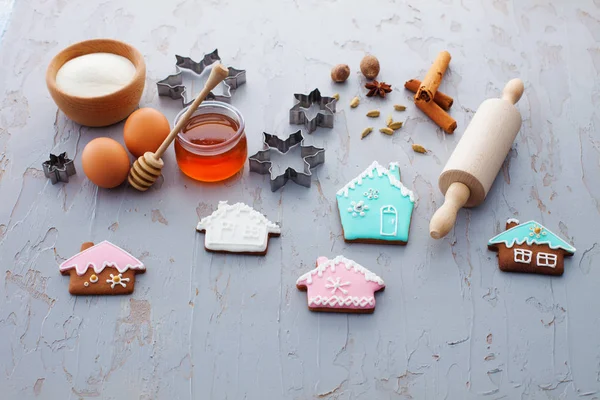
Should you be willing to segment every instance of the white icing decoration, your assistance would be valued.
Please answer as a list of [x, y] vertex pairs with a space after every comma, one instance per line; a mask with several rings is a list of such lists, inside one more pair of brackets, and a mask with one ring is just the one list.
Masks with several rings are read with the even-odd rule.
[[375, 189], [371, 188], [370, 187], [366, 193], [365, 191], [363, 195], [369, 199], [373, 199], [375, 200], [379, 198], [379, 191]]
[[348, 294], [348, 291], [342, 287], [346, 286], [350, 286], [351, 282], [347, 281], [348, 282], [341, 282], [341, 278], [337, 276], [335, 282], [332, 277], [328, 277], [327, 281], [331, 283], [325, 284], [325, 288], [332, 289], [331, 294], [335, 294], [337, 289], [338, 290], [344, 294]]
[[514, 256], [514, 262], [518, 263], [529, 264], [530, 264], [532, 255], [532, 251], [524, 249], [520, 249], [518, 248], [513, 250]]
[[537, 266], [540, 267], [546, 267], [555, 268], [555, 267], [557, 263], [557, 255], [549, 253], [546, 253], [540, 252], [538, 253], [537, 254]]
[[225, 201], [220, 201], [217, 210], [210, 215], [201, 219], [197, 226], [197, 231], [206, 231], [205, 242], [205, 247], [209, 250], [218, 251], [241, 252], [262, 252], [266, 250], [269, 238], [269, 234], [280, 234], [281, 230], [278, 225], [270, 221], [263, 215], [249, 206], [243, 203], [237, 203], [230, 205]]
[[364, 200], [363, 202], [362, 200], [357, 202], [353, 201], [351, 203], [351, 207], [348, 208], [348, 212], [352, 213], [352, 216], [355, 217], [359, 216], [363, 217], [367, 214], [364, 212], [369, 210], [369, 206], [364, 204]]
[[[548, 235], [544, 227], [536, 224], [533, 226], [529, 227], [530, 232], [529, 235], [529, 236], [533, 237], [534, 236], [538, 239], [542, 238], [540, 237]], [[536, 228], [537, 229], [541, 231], [538, 233], [535, 232]]]
[[359, 264], [342, 256], [338, 256], [333, 259], [327, 261], [320, 264], [314, 269], [304, 274], [298, 278], [297, 283], [298, 284], [304, 281], [309, 285], [313, 282], [312, 276], [316, 274], [321, 278], [328, 267], [333, 272], [335, 272], [335, 267], [342, 262], [347, 270], [353, 269], [354, 271], [362, 274], [367, 282], [374, 282], [382, 286], [385, 285], [383, 279]]
[[91, 283], [95, 283], [98, 282], [98, 277], [96, 275], [92, 275], [91, 277], [90, 275], [90, 281]]
[[338, 306], [342, 307], [351, 305], [364, 308], [368, 306], [374, 306], [375, 302], [374, 297], [356, 297], [352, 296], [344, 297], [333, 295], [335, 296], [327, 297], [318, 295], [309, 299], [309, 305], [322, 306], [320, 305], [333, 307]]
[[[396, 236], [397, 234], [398, 217], [396, 208], [391, 205], [386, 205], [381, 208], [380, 213], [380, 234], [383, 236]], [[392, 215], [392, 219], [389, 221], [393, 226], [393, 230], [390, 231], [386, 230], [386, 226], [384, 226], [384, 215]]]
[[506, 222], [507, 224], [514, 223], [518, 225], [520, 224], [519, 220], [515, 218], [508, 218]]
[[390, 169], [385, 168], [376, 161], [374, 161], [369, 167], [358, 176], [345, 185], [344, 187], [337, 192], [337, 195], [348, 197], [349, 193], [349, 189], [355, 189], [357, 185], [361, 186], [363, 183], [363, 179], [367, 177], [374, 178], [374, 171], [380, 176], [387, 176], [391, 185], [399, 189], [404, 197], [408, 197], [414, 204], [415, 200], [414, 193], [407, 188], [389, 172], [398, 168], [398, 163], [390, 163]]
[[110, 279], [105, 280], [107, 283], [111, 283], [111, 289], [114, 289], [115, 286], [119, 284], [123, 287], [126, 287], [126, 284], [123, 282], [128, 282], [131, 280], [128, 278], [122, 278], [122, 274], [119, 274], [115, 276], [112, 274], [110, 274]]
[[84, 282], [84, 286], [87, 287], [89, 286], [89, 282]]

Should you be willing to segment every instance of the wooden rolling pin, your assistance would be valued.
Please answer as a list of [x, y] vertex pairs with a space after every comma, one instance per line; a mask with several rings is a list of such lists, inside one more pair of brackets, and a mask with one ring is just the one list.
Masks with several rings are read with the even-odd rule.
[[503, 91], [502, 98], [487, 99], [480, 106], [448, 161], [439, 178], [439, 188], [445, 196], [445, 202], [435, 213], [430, 222], [430, 237], [437, 239], [441, 238], [448, 234], [454, 225], [458, 211], [463, 207], [473, 207], [482, 203], [490, 189], [504, 161], [521, 126], [522, 120], [521, 115], [515, 106], [522, 95], [524, 89], [523, 82], [519, 79], [513, 79], [507, 83]]

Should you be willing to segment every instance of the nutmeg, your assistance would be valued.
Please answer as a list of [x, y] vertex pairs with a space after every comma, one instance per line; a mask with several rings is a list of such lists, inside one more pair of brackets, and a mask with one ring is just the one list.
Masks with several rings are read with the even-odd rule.
[[344, 64], [339, 64], [335, 66], [334, 66], [331, 71], [331, 79], [335, 82], [341, 83], [342, 82], [346, 81], [350, 74], [350, 69], [348, 65]]
[[379, 73], [380, 69], [380, 65], [378, 60], [375, 56], [371, 55], [367, 55], [361, 60], [360, 67], [361, 71], [366, 78], [370, 79], [374, 79]]

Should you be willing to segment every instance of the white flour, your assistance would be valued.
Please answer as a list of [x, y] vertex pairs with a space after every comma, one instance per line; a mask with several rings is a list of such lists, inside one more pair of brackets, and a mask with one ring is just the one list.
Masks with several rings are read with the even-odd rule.
[[93, 53], [71, 59], [67, 62], [57, 71], [56, 82], [59, 89], [70, 95], [81, 97], [96, 97], [106, 95], [117, 91], [128, 84], [132, 79], [135, 73], [135, 67], [131, 61], [122, 56], [110, 53]]

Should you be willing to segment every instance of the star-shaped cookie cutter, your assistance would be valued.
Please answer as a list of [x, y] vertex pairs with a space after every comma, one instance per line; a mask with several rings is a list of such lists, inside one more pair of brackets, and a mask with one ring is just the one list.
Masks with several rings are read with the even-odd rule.
[[[289, 117], [290, 124], [299, 125], [303, 123], [309, 134], [315, 131], [317, 127], [333, 128], [334, 124], [334, 114], [337, 100], [333, 97], [325, 97], [321, 95], [319, 89], [315, 89], [307, 95], [298, 93], [293, 95], [297, 102], [290, 110]], [[308, 118], [306, 111], [314, 104], [318, 106], [319, 110], [313, 118]]]
[[[192, 58], [176, 55], [176, 66], [177, 72], [156, 83], [159, 96], [168, 96], [174, 100], [181, 99], [184, 108], [193, 102], [194, 98], [188, 99], [186, 87], [183, 83], [183, 75], [182, 70], [189, 70], [197, 75], [201, 75], [207, 67], [221, 60], [218, 54], [218, 50], [216, 49], [211, 53], [205, 54], [202, 60], [196, 63]], [[231, 90], [236, 90], [238, 87], [246, 82], [246, 71], [229, 67], [229, 75], [223, 82], [223, 93], [217, 94], [210, 92], [206, 99], [220, 101], [230, 103], [232, 95]]]
[[[311, 169], [324, 163], [325, 157], [325, 149], [312, 146], [307, 146], [303, 145], [304, 137], [300, 130], [290, 134], [287, 139], [283, 140], [276, 136], [263, 132], [263, 143], [266, 148], [249, 157], [249, 161], [250, 171], [264, 175], [270, 174], [270, 183], [272, 192], [279, 190], [290, 180], [301, 186], [310, 187], [312, 174]], [[290, 166], [280, 175], [273, 177], [272, 172], [271, 151], [275, 150], [282, 154], [284, 154], [297, 145], [300, 145], [301, 152], [301, 156], [304, 162], [304, 171], [300, 172]]]
[[53, 154], [49, 154], [49, 159], [42, 164], [44, 173], [46, 177], [50, 179], [53, 185], [60, 181], [65, 183], [69, 182], [69, 176], [74, 175], [76, 172], [75, 167], [72, 160], [67, 157], [67, 153], [63, 152], [57, 156]]

